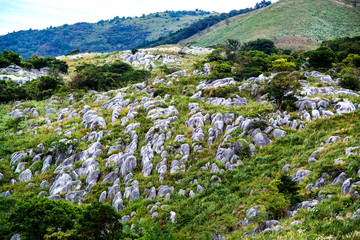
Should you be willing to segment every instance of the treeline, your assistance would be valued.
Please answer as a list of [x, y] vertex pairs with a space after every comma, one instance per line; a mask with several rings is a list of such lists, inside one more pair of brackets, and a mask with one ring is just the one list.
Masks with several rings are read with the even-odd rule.
[[267, 6], [271, 4], [271, 1], [262, 0], [262, 2], [258, 3], [253, 7], [239, 10], [233, 10], [228, 13], [223, 13], [219, 15], [211, 16], [207, 17], [196, 22], [190, 25], [189, 27], [181, 29], [176, 32], [171, 34], [168, 36], [161, 37], [154, 41], [150, 41], [138, 46], [138, 48], [157, 47], [155, 46], [170, 44], [175, 44], [196, 34], [222, 21], [232, 17], [250, 12]]

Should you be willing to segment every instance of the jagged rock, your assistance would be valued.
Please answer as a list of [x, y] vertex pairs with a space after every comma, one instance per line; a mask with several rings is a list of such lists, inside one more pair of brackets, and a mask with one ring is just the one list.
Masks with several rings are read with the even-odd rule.
[[315, 158], [318, 153], [324, 150], [324, 147], [321, 147], [319, 148], [311, 154], [311, 155], [308, 159], [308, 163], [310, 163], [318, 160]]
[[132, 201], [139, 197], [140, 196], [140, 192], [138, 188], [135, 188], [131, 193], [129, 199], [131, 201]]
[[341, 193], [345, 195], [349, 194], [349, 193], [351, 189], [351, 178], [347, 179], [344, 181], [342, 186]]
[[304, 177], [308, 176], [311, 172], [312, 173], [311, 171], [307, 170], [301, 170], [303, 169], [299, 170], [296, 174], [294, 178], [293, 176], [293, 181], [295, 181], [299, 183], [299, 182], [303, 182], [304, 181]]
[[11, 193], [10, 195], [10, 191], [8, 191], [0, 193], [0, 196], [6, 197], [4, 198], [10, 197]]
[[335, 142], [341, 139], [340, 138], [339, 136], [331, 136], [330, 138], [325, 141], [325, 144], [330, 144]]
[[177, 223], [176, 213], [172, 211], [170, 211], [170, 219], [172, 223]]
[[331, 184], [332, 185], [334, 185], [343, 184], [346, 179], [346, 174], [344, 173], [339, 174], [336, 178], [335, 178]]
[[356, 109], [353, 103], [352, 103], [348, 101], [345, 100], [342, 102], [337, 103], [334, 107], [334, 110], [339, 114], [348, 113], [356, 111]]
[[284, 229], [284, 228], [280, 226], [277, 226], [272, 229], [273, 232], [277, 232]]
[[61, 198], [61, 196], [56, 194], [57, 195], [52, 195], [48, 197], [48, 199], [56, 201], [56, 200], [60, 200]]
[[49, 194], [52, 195], [59, 193], [64, 193], [72, 190], [72, 179], [69, 174], [64, 173], [60, 173], [56, 178], [52, 186], [50, 187]]
[[282, 169], [283, 172], [289, 171], [291, 167], [291, 165], [290, 164], [286, 164]]
[[10, 240], [21, 240], [21, 235], [20, 234], [16, 234], [12, 236]]
[[261, 133], [257, 133], [252, 139], [252, 140], [256, 146], [263, 147], [271, 143], [272, 141], [268, 138], [266, 134]]
[[102, 183], [109, 182], [114, 182], [118, 177], [117, 173], [113, 172], [112, 172], [108, 174], [104, 177], [104, 178], [102, 182]]
[[100, 202], [105, 202], [106, 198], [106, 191], [103, 191], [100, 196], [99, 199]]
[[272, 131], [272, 133], [275, 139], [279, 137], [284, 136], [286, 135], [286, 131], [280, 130], [281, 129], [276, 129]]
[[195, 196], [195, 192], [194, 194], [193, 190], [190, 190], [189, 194], [189, 198], [191, 198]]
[[15, 173], [16, 173], [20, 172], [24, 170], [27, 163], [25, 162], [19, 162], [16, 168]]
[[258, 216], [262, 214], [260, 211], [256, 211], [260, 208], [257, 206], [255, 206], [246, 211], [246, 217], [251, 220], [255, 220]]
[[174, 191], [174, 187], [170, 187], [166, 185], [161, 185], [158, 190], [158, 196], [161, 197], [165, 196], [166, 194]]
[[82, 165], [78, 170], [77, 168], [76, 172], [79, 176], [84, 175], [89, 175], [87, 174], [95, 170], [99, 165], [99, 164], [94, 158], [90, 158], [88, 159], [82, 163]]
[[21, 173], [18, 178], [20, 183], [26, 181], [28, 181], [32, 179], [33, 175], [30, 169], [27, 169]]
[[11, 158], [10, 163], [11, 165], [17, 163], [23, 159], [23, 158], [27, 157], [27, 154], [26, 153], [22, 151], [23, 152], [16, 152], [12, 154], [11, 153]]
[[86, 183], [89, 184], [93, 181], [97, 182], [99, 178], [101, 172], [98, 168], [97, 170], [91, 171], [87, 177], [86, 179]]
[[149, 194], [147, 198], [151, 200], [154, 200], [156, 197], [156, 191], [155, 187], [152, 187], [150, 190]]

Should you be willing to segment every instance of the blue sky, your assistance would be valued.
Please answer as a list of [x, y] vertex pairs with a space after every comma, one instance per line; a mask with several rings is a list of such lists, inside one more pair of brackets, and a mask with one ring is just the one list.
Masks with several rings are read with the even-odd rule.
[[167, 0], [83, 0], [0, 0], [0, 35], [15, 31], [33, 29], [42, 29], [51, 26], [59, 26], [65, 24], [72, 24], [78, 22], [96, 22], [102, 19], [110, 19], [116, 16], [138, 16], [149, 13], [160, 12], [167, 10], [193, 10], [197, 8], [203, 10], [221, 12], [228, 12], [234, 9], [240, 9], [254, 6], [256, 2], [260, 2], [262, 0], [223, 0], [219, 1], [209, 0], [179, 0], [175, 1]]

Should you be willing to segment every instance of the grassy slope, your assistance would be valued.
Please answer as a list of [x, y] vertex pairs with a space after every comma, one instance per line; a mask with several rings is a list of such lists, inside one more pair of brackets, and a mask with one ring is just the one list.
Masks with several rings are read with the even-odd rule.
[[[256, 150], [256, 156], [242, 159], [243, 163], [237, 169], [215, 174], [208, 171], [202, 171], [198, 169], [208, 162], [214, 163], [217, 148], [224, 139], [223, 135], [211, 146], [203, 141], [204, 150], [190, 155], [188, 164], [193, 166], [183, 174], [166, 174], [164, 182], [160, 183], [155, 173], [148, 178], [142, 176], [140, 166], [135, 169], [134, 179], [139, 180], [141, 193], [152, 186], [169, 185], [176, 187], [169, 200], [159, 199], [147, 200], [144, 195], [132, 202], [125, 199], [126, 208], [120, 213], [125, 216], [135, 210], [138, 214], [129, 221], [127, 225], [136, 224], [142, 217], [153, 224], [158, 223], [162, 229], [174, 232], [179, 239], [206, 239], [216, 233], [226, 236], [230, 239], [240, 239], [245, 231], [251, 231], [255, 224], [250, 225], [246, 230], [239, 227], [239, 221], [243, 220], [247, 209], [255, 205], [265, 208], [261, 191], [281, 175], [281, 168], [290, 162], [292, 169], [288, 174], [294, 174], [301, 168], [313, 171], [300, 186], [302, 196], [306, 197], [317, 196], [318, 190], [325, 190], [325, 194], [333, 194], [334, 198], [320, 203], [315, 211], [299, 210], [299, 215], [291, 219], [287, 217], [282, 219], [279, 224], [286, 229], [280, 232], [254, 235], [252, 239], [322, 239], [328, 235], [356, 238], [356, 229], [351, 220], [341, 221], [336, 219], [337, 216], [345, 217], [350, 215], [360, 206], [359, 202], [340, 194], [341, 186], [327, 186], [311, 192], [305, 189], [306, 185], [315, 182], [323, 172], [328, 172], [333, 177], [332, 172], [344, 171], [351, 178], [358, 168], [350, 166], [353, 160], [345, 158], [345, 148], [360, 145], [360, 111], [330, 118], [324, 118], [308, 123], [309, 127], [299, 131], [285, 127], [288, 135], [278, 139], [264, 148]], [[11, 153], [30, 148], [42, 142], [47, 148], [53, 142], [65, 138], [51, 133], [58, 127], [62, 127], [64, 131], [73, 127], [77, 128], [72, 138], [80, 139], [88, 130], [84, 129], [80, 117], [60, 123], [56, 120], [56, 115], [51, 116], [54, 128], [50, 130], [41, 127], [44, 116], [45, 101], [39, 102], [32, 101], [21, 103], [25, 107], [36, 107], [42, 117], [24, 122], [21, 127], [34, 123], [39, 126], [37, 136], [29, 135], [30, 129], [21, 135], [8, 135], [9, 131], [4, 126], [6, 114], [16, 104], [0, 105], [0, 158], [6, 158], [0, 164], [0, 170], [5, 176], [0, 185], [0, 191], [13, 190], [13, 197], [23, 199], [36, 195], [42, 190], [38, 187], [43, 179], [49, 180], [57, 175], [51, 171], [37, 175], [32, 181], [36, 185], [27, 187], [25, 183], [14, 185], [9, 184], [11, 178], [17, 178], [20, 173], [14, 173], [8, 163]], [[165, 88], [167, 93], [175, 97], [171, 104], [167, 99], [167, 104], [174, 106], [180, 112], [178, 121], [170, 125], [174, 137], [179, 134], [185, 135], [188, 143], [192, 146], [192, 131], [184, 125], [191, 115], [188, 109], [188, 103], [197, 102], [204, 111], [203, 114], [230, 113], [234, 113], [238, 116], [261, 111], [272, 106], [253, 100], [249, 91], [239, 91], [235, 93], [248, 99], [248, 105], [229, 108], [214, 106], [192, 99], [183, 93], [184, 86], [192, 92], [202, 79], [201, 77], [187, 77], [179, 79], [173, 87]], [[77, 103], [82, 99], [95, 110], [103, 109], [102, 115], [108, 124], [106, 129], [114, 132], [101, 143], [111, 146], [119, 139], [117, 133], [121, 134], [125, 127], [120, 125], [120, 121], [111, 124], [111, 112], [101, 107], [102, 102], [94, 103], [97, 94], [89, 94], [85, 97], [75, 100], [74, 108], [80, 110], [84, 106]], [[140, 141], [136, 154], [138, 162], [142, 160], [138, 153], [144, 144], [144, 135], [153, 124], [146, 119], [147, 112], [139, 111], [139, 115], [128, 123], [141, 122], [141, 129], [137, 129]], [[309, 164], [307, 160], [311, 153], [318, 149], [321, 143], [333, 135], [351, 138], [348, 142], [341, 141], [325, 146], [325, 150], [316, 156], [319, 161]], [[110, 186], [99, 181], [85, 199], [85, 204], [98, 199], [99, 195]], [[95, 59], [90, 57], [68, 62], [73, 66], [80, 62], [100, 63], [112, 60], [114, 55], [98, 54]], [[169, 207], [157, 209], [159, 216], [152, 221], [146, 205], [153, 204], [160, 201]], [[104, 167], [107, 154], [102, 154], [98, 159], [102, 173], [101, 179], [115, 167]], [[140, 100], [147, 94], [129, 89], [125, 93], [127, 98]], [[179, 60], [184, 68], [190, 69], [191, 63], [202, 58], [187, 57]], [[186, 196], [192, 188], [196, 193], [193, 198], [184, 198], [177, 194], [180, 189], [186, 189]], [[169, 224], [167, 219], [171, 210], [177, 213], [178, 221], [176, 225]], [[197, 194], [195, 183], [190, 184], [196, 178], [205, 190]], [[221, 178], [221, 183], [217, 185], [210, 180], [214, 174]], [[57, 101], [55, 108], [65, 107], [72, 103]], [[334, 165], [333, 160], [343, 156], [344, 164]], [[302, 225], [290, 227], [290, 223], [295, 220], [303, 221]], [[87, 149], [88, 143], [81, 142], [78, 151]], [[119, 119], [127, 114], [128, 109], [124, 108], [120, 113]], [[153, 160], [154, 166], [160, 161], [160, 156], [155, 156]], [[360, 98], [352, 97], [351, 102], [360, 103]], [[170, 139], [165, 145], [172, 147], [175, 143]], [[239, 134], [231, 134], [237, 138], [244, 138]], [[114, 97], [116, 92], [108, 94], [110, 98]], [[160, 71], [153, 69], [154, 73], [161, 75]], [[205, 134], [210, 125], [206, 123]], [[111, 205], [111, 198], [105, 201]], [[121, 183], [121, 192], [125, 188]], [[153, 88], [161, 88], [158, 84]], [[34, 167], [39, 170], [41, 165]], [[336, 97], [328, 95], [329, 99]], [[250, 137], [245, 137], [248, 142]], [[56, 166], [52, 165], [52, 171]]]
[[96, 52], [107, 52], [130, 49], [147, 41], [153, 40], [188, 26], [192, 23], [202, 18], [209, 16], [211, 14], [205, 14], [198, 12], [194, 15], [185, 13], [179, 14], [179, 16], [172, 17], [170, 13], [162, 12], [164, 13], [150, 14], [143, 17], [123, 19], [117, 18], [105, 21], [100, 21], [96, 23], [79, 23], [72, 25], [65, 25], [58, 27], [41, 30], [30, 30], [11, 33], [0, 37], [0, 50], [5, 49], [15, 51], [25, 58], [29, 58], [34, 53], [40, 56], [58, 56], [66, 54], [77, 48], [83, 52], [87, 51]]
[[316, 41], [327, 39], [332, 39], [349, 36], [354, 36], [359, 34], [360, 26], [360, 11], [342, 3], [332, 0], [282, 0], [271, 5], [264, 10], [245, 18], [230, 24], [209, 34], [205, 35], [199, 39], [197, 45], [204, 46], [222, 42], [229, 38], [238, 39], [243, 42], [260, 38], [267, 38], [274, 39], [289, 36], [295, 36], [310, 39]]

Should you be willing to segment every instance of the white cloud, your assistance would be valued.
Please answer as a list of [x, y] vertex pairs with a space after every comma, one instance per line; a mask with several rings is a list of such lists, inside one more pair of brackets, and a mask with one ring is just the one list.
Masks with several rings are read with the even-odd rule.
[[14, 31], [31, 29], [42, 29], [51, 26], [59, 26], [65, 24], [72, 24], [78, 22], [96, 22], [102, 19], [110, 19], [116, 16], [135, 16], [168, 10], [189, 10], [200, 9], [209, 11], [224, 12], [228, 12], [234, 9], [239, 9], [254, 6], [256, 2], [260, 2], [260, 0], [245, 0], [247, 1], [231, 0], [214, 1], [204, 0], [184, 0], [180, 1], [158, 0], [89, 0], [0, 0], [1, 7], [0, 12], [0, 34], [4, 34]]

